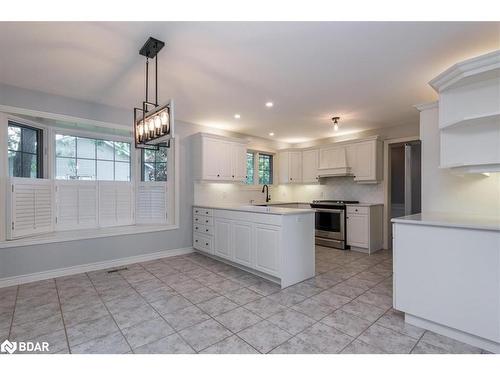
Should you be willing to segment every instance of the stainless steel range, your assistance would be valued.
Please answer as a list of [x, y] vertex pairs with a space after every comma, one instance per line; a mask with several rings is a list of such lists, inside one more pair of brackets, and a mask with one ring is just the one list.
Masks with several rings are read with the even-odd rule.
[[358, 204], [360, 202], [356, 201], [329, 200], [314, 200], [310, 207], [316, 209], [315, 218], [315, 243], [318, 245], [341, 249], [348, 249], [346, 242], [346, 204]]

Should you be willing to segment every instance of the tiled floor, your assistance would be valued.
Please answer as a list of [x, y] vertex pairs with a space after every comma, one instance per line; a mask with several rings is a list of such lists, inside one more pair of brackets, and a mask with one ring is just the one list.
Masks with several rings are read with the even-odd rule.
[[282, 290], [276, 285], [235, 268], [195, 253], [128, 266], [127, 270], [110, 273], [105, 270], [0, 289], [0, 342], [7, 338], [17, 341], [49, 341], [52, 353], [328, 353], [482, 353], [478, 349], [404, 323], [402, 314], [392, 309], [392, 257], [386, 250], [370, 256], [350, 251], [341, 251], [318, 247], [316, 251], [317, 277]]

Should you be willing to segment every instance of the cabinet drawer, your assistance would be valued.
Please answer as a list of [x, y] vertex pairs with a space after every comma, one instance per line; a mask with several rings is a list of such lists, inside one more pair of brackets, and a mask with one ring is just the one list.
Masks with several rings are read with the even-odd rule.
[[193, 221], [194, 219], [194, 224], [199, 224], [212, 226], [213, 224], [213, 218], [208, 216], [194, 215]]
[[196, 249], [203, 250], [209, 252], [213, 252], [213, 245], [212, 238], [197, 234], [193, 234], [193, 247]]
[[368, 214], [369, 212], [369, 207], [348, 206], [347, 206], [347, 213], [350, 214]]
[[207, 235], [213, 235], [213, 228], [214, 227], [201, 224], [196, 224], [195, 222], [194, 227], [194, 231], [197, 233], [199, 233]]
[[209, 217], [213, 216], [213, 210], [211, 209], [206, 208], [194, 207], [193, 210], [193, 215], [196, 215], [211, 216]]

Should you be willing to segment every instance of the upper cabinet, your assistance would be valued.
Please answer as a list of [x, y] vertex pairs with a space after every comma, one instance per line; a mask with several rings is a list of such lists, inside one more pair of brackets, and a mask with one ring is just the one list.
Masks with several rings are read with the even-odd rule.
[[355, 181], [361, 183], [376, 183], [382, 180], [382, 163], [383, 153], [382, 142], [377, 139], [351, 144], [350, 146], [352, 157], [352, 171]]
[[279, 180], [280, 184], [302, 183], [302, 151], [297, 151], [287, 150], [279, 153]]
[[457, 63], [431, 81], [430, 85], [439, 93], [439, 97], [440, 161], [440, 168], [449, 168], [456, 173], [473, 173], [500, 172], [500, 50], [488, 54]]
[[204, 133], [200, 133], [195, 136], [195, 150], [194, 165], [198, 180], [227, 182], [244, 182], [246, 178], [246, 142], [242, 140], [230, 138]]
[[313, 183], [318, 182], [319, 178], [318, 175], [319, 149], [311, 149], [302, 151], [302, 183]]

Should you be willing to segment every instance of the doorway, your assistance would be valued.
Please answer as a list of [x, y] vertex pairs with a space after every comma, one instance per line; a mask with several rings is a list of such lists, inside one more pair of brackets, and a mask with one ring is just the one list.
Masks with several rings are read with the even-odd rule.
[[394, 140], [386, 143], [386, 171], [385, 175], [386, 179], [385, 184], [386, 195], [385, 220], [385, 248], [392, 248], [392, 228], [391, 219], [393, 218], [415, 214], [421, 212], [421, 141], [417, 139], [410, 139], [408, 140]]

